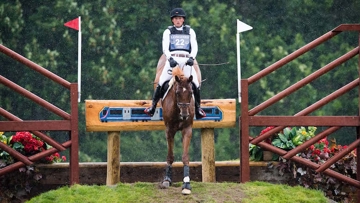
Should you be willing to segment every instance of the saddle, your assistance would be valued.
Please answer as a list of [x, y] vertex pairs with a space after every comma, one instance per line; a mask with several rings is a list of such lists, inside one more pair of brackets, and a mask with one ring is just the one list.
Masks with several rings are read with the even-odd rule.
[[[161, 88], [161, 98], [164, 99], [165, 99], [165, 98], [167, 94], [169, 90], [170, 92], [170, 90], [173, 85], [175, 79], [174, 78], [173, 76], [172, 79], [169, 80], [164, 82], [163, 86]], [[195, 84], [192, 81], [192, 85], [193, 91], [195, 91], [194, 88], [196, 88]]]
[[[157, 66], [156, 75], [154, 81], [154, 89], [156, 89], [157, 84], [158, 84], [161, 73], [165, 65], [166, 59], [166, 57], [163, 53], [159, 58]], [[198, 81], [200, 82], [202, 81], [201, 72], [197, 61], [195, 58], [193, 67], [194, 67], [198, 77]]]

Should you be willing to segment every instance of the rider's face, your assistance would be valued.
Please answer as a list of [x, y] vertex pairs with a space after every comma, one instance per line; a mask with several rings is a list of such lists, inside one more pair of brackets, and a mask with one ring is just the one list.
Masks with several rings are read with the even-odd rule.
[[176, 16], [178, 17], [174, 17], [172, 18], [172, 22], [175, 26], [176, 27], [181, 27], [183, 24], [185, 19], [182, 17]]

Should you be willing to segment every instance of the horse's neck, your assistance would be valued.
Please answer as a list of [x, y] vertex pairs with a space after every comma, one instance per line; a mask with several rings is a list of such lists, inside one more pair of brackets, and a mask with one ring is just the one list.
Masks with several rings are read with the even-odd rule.
[[174, 83], [173, 85], [169, 87], [169, 91], [168, 93], [170, 98], [171, 96], [171, 101], [175, 107], [176, 105], [177, 107], [177, 99], [175, 90], [176, 88]]
[[165, 119], [165, 115], [175, 115], [178, 110], [177, 102], [176, 97], [174, 86], [167, 92], [167, 94], [162, 100], [161, 104], [162, 104], [163, 116]]

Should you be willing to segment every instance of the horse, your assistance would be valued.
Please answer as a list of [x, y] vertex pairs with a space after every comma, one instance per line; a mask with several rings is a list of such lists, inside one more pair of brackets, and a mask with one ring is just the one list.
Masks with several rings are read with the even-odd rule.
[[195, 110], [195, 106], [193, 94], [193, 76], [188, 77], [184, 77], [182, 70], [177, 66], [172, 71], [173, 76], [169, 84], [170, 88], [164, 98], [162, 99], [161, 104], [163, 111], [163, 118], [166, 128], [165, 132], [167, 141], [167, 146], [168, 150], [167, 157], [167, 165], [165, 171], [165, 177], [162, 183], [163, 188], [167, 188], [171, 185], [172, 171], [172, 164], [174, 160], [173, 150], [174, 146], [174, 137], [177, 131], [181, 131], [183, 152], [182, 157], [184, 176], [182, 188], [182, 194], [191, 194], [191, 188], [189, 174], [189, 147], [192, 136], [192, 129]]

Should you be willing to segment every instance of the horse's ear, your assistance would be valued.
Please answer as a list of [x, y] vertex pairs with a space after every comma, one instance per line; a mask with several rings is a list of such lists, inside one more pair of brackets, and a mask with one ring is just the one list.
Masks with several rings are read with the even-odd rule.
[[180, 76], [179, 78], [176, 74], [175, 76], [175, 80], [178, 82], [180, 82]]
[[191, 75], [188, 80], [188, 82], [192, 82], [193, 78], [193, 76]]

